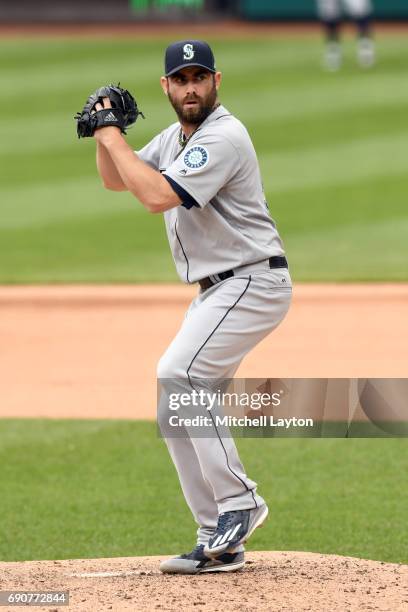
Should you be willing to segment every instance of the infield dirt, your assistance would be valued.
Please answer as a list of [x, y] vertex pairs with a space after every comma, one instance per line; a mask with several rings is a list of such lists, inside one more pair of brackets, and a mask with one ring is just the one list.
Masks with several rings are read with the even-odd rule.
[[[3, 354], [0, 388], [0, 417], [109, 418], [154, 419], [156, 412], [156, 366], [159, 358], [177, 332], [189, 303], [196, 293], [196, 287], [176, 285], [94, 286], [0, 287], [0, 332]], [[241, 364], [236, 377], [256, 378], [347, 377], [406, 377], [408, 373], [407, 347], [408, 343], [408, 284], [328, 285], [296, 284], [290, 313], [279, 328], [256, 347]]]
[[162, 575], [157, 568], [162, 557], [53, 561], [33, 561], [22, 563], [0, 563], [0, 581], [2, 590], [70, 590], [70, 607], [47, 606], [35, 609], [59, 612], [69, 609], [76, 612], [141, 611], [161, 610], [172, 612], [183, 610], [204, 610], [214, 612], [259, 611], [278, 612], [353, 612], [371, 610], [386, 612], [404, 612], [408, 606], [408, 566], [343, 557], [297, 552], [254, 552], [248, 554], [247, 566], [235, 574], [207, 574], [192, 576]]

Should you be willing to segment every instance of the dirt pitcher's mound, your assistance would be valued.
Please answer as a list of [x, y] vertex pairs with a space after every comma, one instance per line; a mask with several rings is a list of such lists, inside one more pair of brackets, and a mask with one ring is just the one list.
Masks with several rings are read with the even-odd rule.
[[[296, 612], [305, 611], [320, 612], [376, 610], [384, 612], [395, 612], [408, 610], [408, 566], [343, 557], [300, 552], [247, 552], [247, 565], [237, 573], [206, 574], [193, 576], [164, 575], [159, 572], [159, 562], [166, 557], [143, 557], [85, 560], [47, 561], [0, 563], [0, 590], [55, 591], [70, 591], [69, 609], [79, 612], [127, 611], [169, 611], [190, 610], [227, 611], [277, 611]], [[55, 605], [35, 609], [62, 612], [68, 608]]]

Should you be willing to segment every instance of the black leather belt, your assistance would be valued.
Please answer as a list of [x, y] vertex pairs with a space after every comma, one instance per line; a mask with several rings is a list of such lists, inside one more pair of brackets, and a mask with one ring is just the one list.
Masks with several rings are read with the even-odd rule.
[[[234, 276], [234, 270], [229, 270], [215, 275], [213, 276], [220, 280], [213, 280], [209, 277], [207, 277], [198, 281], [202, 291], [205, 291], [219, 282], [220, 282]], [[273, 256], [268, 259], [270, 269], [279, 268], [288, 268], [286, 257], [282, 256]]]

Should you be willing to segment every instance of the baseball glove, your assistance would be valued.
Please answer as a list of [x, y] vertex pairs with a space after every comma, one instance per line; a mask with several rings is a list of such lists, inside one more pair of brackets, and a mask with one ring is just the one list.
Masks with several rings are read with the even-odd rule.
[[[126, 90], [117, 85], [111, 84], [98, 89], [89, 96], [83, 110], [75, 115], [77, 123], [77, 130], [78, 138], [88, 137], [92, 137], [96, 129], [103, 127], [112, 126], [119, 127], [122, 133], [126, 134], [126, 128], [135, 123], [140, 114], [144, 119], [143, 113], [138, 108], [135, 100], [128, 90]], [[104, 108], [101, 110], [95, 110], [95, 106], [98, 102], [102, 104], [105, 97], [109, 98], [112, 108]]]

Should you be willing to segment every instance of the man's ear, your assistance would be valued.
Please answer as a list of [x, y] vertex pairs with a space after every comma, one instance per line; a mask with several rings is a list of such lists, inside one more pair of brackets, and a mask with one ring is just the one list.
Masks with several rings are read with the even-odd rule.
[[220, 72], [216, 72], [214, 76], [215, 80], [216, 89], [218, 90], [221, 84], [222, 78], [222, 73]]
[[168, 94], [168, 80], [166, 77], [162, 76], [160, 80], [160, 83], [164, 93], [165, 93], [166, 97]]

